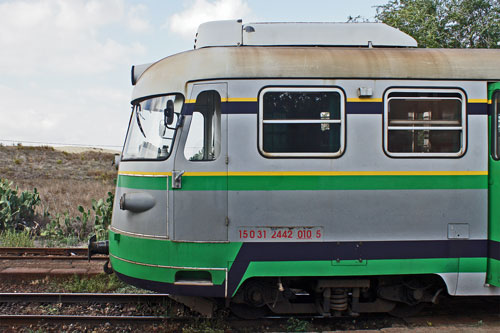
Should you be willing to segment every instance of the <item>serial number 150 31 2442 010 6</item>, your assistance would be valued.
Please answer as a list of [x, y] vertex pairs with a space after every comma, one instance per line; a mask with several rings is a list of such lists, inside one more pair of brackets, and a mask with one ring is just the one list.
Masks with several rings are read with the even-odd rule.
[[323, 241], [323, 227], [301, 227], [240, 227], [238, 230], [238, 238], [242, 241], [248, 241], [246, 242], [255, 241], [257, 242], [262, 241]]

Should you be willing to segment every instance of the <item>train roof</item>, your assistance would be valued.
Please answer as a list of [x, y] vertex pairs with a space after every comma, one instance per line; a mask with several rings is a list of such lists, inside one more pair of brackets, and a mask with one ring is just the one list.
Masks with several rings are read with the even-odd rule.
[[276, 46], [232, 46], [230, 47], [206, 47], [169, 56], [149, 66], [137, 80], [132, 96], [133, 100], [146, 96], [176, 92], [184, 93], [188, 81], [215, 79], [288, 78], [355, 79], [397, 79], [464, 80], [500, 81], [500, 50], [488, 49], [435, 49], [413, 48], [370, 48], [348, 47]]

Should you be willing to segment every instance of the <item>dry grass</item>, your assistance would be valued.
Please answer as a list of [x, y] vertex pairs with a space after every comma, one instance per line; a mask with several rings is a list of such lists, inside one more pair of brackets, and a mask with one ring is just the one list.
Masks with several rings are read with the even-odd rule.
[[113, 165], [114, 154], [102, 152], [93, 152], [71, 153], [55, 150], [51, 147], [5, 146], [0, 146], [0, 178], [5, 178], [11, 181], [22, 190], [32, 190], [35, 186], [41, 194], [42, 204], [37, 213], [43, 216], [43, 210], [49, 211], [52, 216], [69, 212], [70, 216], [78, 216], [77, 207], [81, 204], [86, 210], [91, 208], [91, 199], [107, 198], [107, 192], [114, 190], [117, 171]]
[[69, 212], [70, 216], [75, 216], [79, 215], [77, 208], [80, 205], [87, 209], [91, 209], [91, 203], [92, 199], [98, 199], [107, 197], [107, 191], [114, 192], [114, 186], [108, 182], [98, 181], [86, 181], [70, 179], [66, 180], [58, 179], [40, 179], [38, 180], [26, 180], [22, 182], [15, 182], [21, 190], [32, 190], [35, 186], [40, 193], [41, 201], [41, 206], [37, 212], [41, 216], [45, 210], [49, 212], [53, 215], [60, 213]]

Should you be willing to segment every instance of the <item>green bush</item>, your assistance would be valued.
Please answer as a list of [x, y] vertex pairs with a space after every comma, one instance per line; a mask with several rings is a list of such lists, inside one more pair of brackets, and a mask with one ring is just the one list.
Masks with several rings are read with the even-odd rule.
[[[113, 193], [109, 192], [107, 199], [92, 200], [92, 214], [89, 208], [86, 212], [83, 206], [78, 206], [78, 210], [81, 216], [71, 217], [68, 212], [51, 217], [49, 213], [45, 214], [49, 218], [49, 222], [40, 234], [45, 239], [52, 242], [62, 244], [73, 245], [88, 238], [90, 229], [96, 234], [99, 240], [104, 240], [108, 238], [107, 230], [111, 222], [112, 210], [114, 198]], [[92, 226], [92, 217], [94, 218]]]
[[113, 203], [114, 201], [114, 195], [112, 192], [108, 192], [108, 196], [105, 200], [101, 199], [97, 201], [92, 199], [92, 208], [95, 214], [94, 227], [94, 231], [97, 235], [97, 239], [102, 240], [108, 239], [108, 228], [111, 223]]
[[[58, 213], [55, 217], [51, 217], [49, 212], [46, 216], [50, 219], [43, 230], [39, 235], [46, 239], [60, 242], [66, 238], [66, 236], [73, 236], [73, 229], [71, 226], [72, 219], [70, 217], [68, 211], [62, 215]], [[61, 218], [63, 219], [63, 223], [61, 223]]]
[[10, 229], [14, 229], [21, 225], [26, 226], [26, 222], [32, 222], [34, 218], [36, 206], [40, 204], [40, 196], [36, 188], [34, 188], [33, 192], [27, 191], [23, 191], [19, 193], [18, 187], [12, 188], [12, 183], [4, 179], [0, 179], [0, 230]]

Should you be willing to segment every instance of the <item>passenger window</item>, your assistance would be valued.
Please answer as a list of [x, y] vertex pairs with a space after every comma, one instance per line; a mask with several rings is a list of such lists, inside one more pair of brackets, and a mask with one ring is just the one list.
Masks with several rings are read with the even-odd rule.
[[215, 91], [207, 91], [198, 95], [195, 105], [187, 138], [184, 150], [184, 155], [187, 160], [194, 161], [209, 161], [217, 159], [220, 153], [221, 139], [221, 104], [220, 95]]
[[493, 97], [493, 115], [492, 119], [493, 127], [492, 129], [493, 143], [492, 155], [495, 160], [500, 160], [500, 92], [496, 92]]
[[274, 87], [263, 89], [259, 96], [259, 149], [263, 155], [271, 157], [338, 157], [344, 152], [344, 95], [340, 89], [332, 88], [285, 88]]
[[462, 91], [455, 89], [434, 89], [430, 90], [408, 89], [392, 89], [385, 93], [384, 122], [384, 147], [387, 154], [396, 157], [410, 157], [414, 156], [425, 157], [455, 157], [463, 155], [466, 149], [465, 102], [465, 96]]

